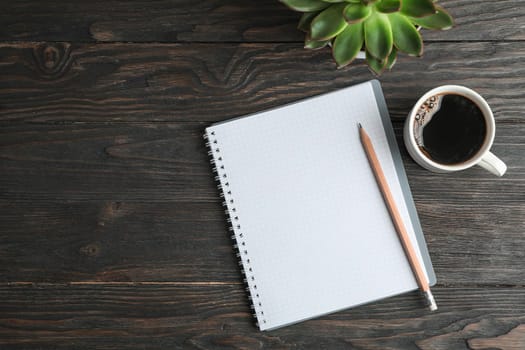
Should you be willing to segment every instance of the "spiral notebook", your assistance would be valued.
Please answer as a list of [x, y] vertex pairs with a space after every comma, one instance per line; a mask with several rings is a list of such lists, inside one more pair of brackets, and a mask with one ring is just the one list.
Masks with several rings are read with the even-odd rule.
[[270, 110], [212, 125], [204, 131], [211, 159], [231, 227], [231, 233], [244, 274], [255, 317], [261, 330], [272, 329], [417, 289], [416, 282], [360, 142], [357, 123], [361, 123], [371, 137], [399, 209], [431, 283], [435, 283], [435, 277], [379, 82], [375, 80]]

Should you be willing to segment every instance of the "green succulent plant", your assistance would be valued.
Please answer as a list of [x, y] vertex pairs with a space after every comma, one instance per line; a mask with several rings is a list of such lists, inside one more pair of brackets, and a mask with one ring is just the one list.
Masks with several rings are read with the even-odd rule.
[[379, 75], [386, 69], [390, 69], [395, 63], [398, 52], [402, 52], [412, 56], [421, 56], [423, 52], [423, 41], [418, 29], [423, 28], [439, 30], [449, 29], [453, 24], [453, 18], [433, 0], [279, 0], [292, 9], [303, 13], [298, 25], [299, 30], [306, 31], [305, 48], [316, 49], [331, 45], [333, 56], [339, 68], [346, 66], [354, 60], [360, 51], [365, 51], [367, 64], [373, 72]]

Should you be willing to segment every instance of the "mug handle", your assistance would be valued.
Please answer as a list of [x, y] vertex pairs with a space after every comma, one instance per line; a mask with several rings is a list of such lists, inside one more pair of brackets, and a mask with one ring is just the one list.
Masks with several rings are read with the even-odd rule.
[[503, 176], [507, 169], [507, 165], [491, 152], [487, 152], [477, 164], [478, 165], [492, 173], [498, 176]]

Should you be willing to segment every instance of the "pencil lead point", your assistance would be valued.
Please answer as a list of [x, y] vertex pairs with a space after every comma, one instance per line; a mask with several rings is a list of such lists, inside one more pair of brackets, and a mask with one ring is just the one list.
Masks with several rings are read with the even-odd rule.
[[361, 123], [358, 123], [358, 126], [361, 130], [362, 127]]

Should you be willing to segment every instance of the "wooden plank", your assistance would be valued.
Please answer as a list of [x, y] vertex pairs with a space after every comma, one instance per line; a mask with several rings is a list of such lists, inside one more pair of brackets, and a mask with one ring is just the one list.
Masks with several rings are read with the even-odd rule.
[[[213, 180], [202, 136], [203, 123], [101, 124], [79, 124], [61, 125], [15, 124], [0, 129], [0, 194], [0, 280], [9, 282], [24, 281], [54, 282], [85, 281], [236, 281], [240, 279], [216, 187]], [[501, 124], [498, 129], [494, 152], [509, 164], [508, 174], [499, 179], [479, 167], [452, 174], [435, 174], [422, 169], [409, 159], [403, 147], [402, 151], [410, 182], [440, 283], [445, 284], [491, 283], [512, 285], [525, 279], [523, 260], [525, 201], [525, 165], [522, 160], [525, 144], [523, 126]], [[401, 124], [396, 122], [396, 131], [400, 142]]]
[[[78, 124], [60, 125], [38, 124], [15, 124], [4, 126], [0, 131], [0, 190], [5, 200], [14, 201], [59, 200], [88, 200], [178, 202], [216, 202], [217, 192], [211, 173], [206, 149], [202, 135], [205, 123], [149, 123], [144, 124]], [[410, 182], [416, 191], [416, 199], [455, 202], [491, 200], [503, 204], [507, 203], [518, 204], [523, 201], [525, 190], [523, 155], [525, 141], [523, 124], [517, 125], [500, 124], [497, 130], [496, 143], [493, 149], [509, 166], [509, 171], [504, 177], [498, 178], [480, 168], [473, 168], [466, 171], [443, 175], [431, 173], [421, 168], [411, 161], [402, 147]], [[396, 131], [401, 145], [401, 124], [396, 123]]]
[[[89, 282], [118, 281], [141, 282], [167, 281], [186, 282], [241, 282], [241, 275], [229, 235], [223, 211], [217, 199], [217, 203], [189, 203], [165, 202], [159, 203], [96, 201], [64, 202], [41, 201], [33, 202], [0, 202], [0, 281], [7, 282], [25, 281], [62, 283], [72, 281]], [[479, 203], [473, 200], [453, 203], [419, 200], [417, 206], [438, 280], [439, 285], [466, 285], [487, 284], [520, 285], [525, 278], [523, 269], [525, 237], [523, 238], [525, 210], [521, 204]]]
[[[188, 0], [167, 1], [169, 0], [123, 2], [115, 0], [70, 1], [66, 4], [56, 0], [43, 2], [34, 0], [6, 2], [0, 15], [0, 40], [60, 41], [191, 42], [215, 42], [219, 41], [256, 42], [301, 42], [304, 36], [296, 28], [299, 14], [289, 10], [277, 0], [260, 0], [256, 2], [236, 0], [225, 1], [215, 0], [194, 1]], [[439, 2], [455, 17], [457, 27], [446, 32], [425, 32], [424, 37], [430, 40], [524, 40], [525, 36], [521, 20], [525, 15], [525, 9], [520, 0], [481, 0], [474, 2], [467, 2], [459, 0], [443, 0]]]
[[130, 281], [227, 282], [240, 283], [242, 279], [229, 234], [225, 216], [217, 197], [216, 203], [179, 203], [175, 202], [155, 203], [108, 201], [100, 202], [87, 201], [47, 202], [12, 202], [0, 201], [0, 282], [28, 281], [39, 282], [100, 281]]
[[[328, 49], [316, 51], [304, 50], [299, 44], [150, 44], [71, 44], [18, 43], [0, 45], [0, 121], [63, 122], [81, 121], [85, 122], [216, 121], [273, 107], [368, 80], [374, 77], [361, 61], [343, 70], [337, 70]], [[498, 122], [522, 123], [525, 110], [525, 93], [522, 80], [525, 57], [522, 42], [506, 43], [432, 43], [427, 45], [425, 57], [421, 59], [401, 57], [392, 72], [387, 72], [380, 78], [393, 117], [399, 120], [404, 119], [413, 104], [427, 90], [441, 84], [462, 84], [478, 90], [493, 107]]]
[[252, 348], [363, 349], [481, 350], [488, 341], [498, 345], [509, 344], [505, 349], [519, 349], [524, 335], [525, 293], [524, 288], [433, 288], [439, 308], [434, 314], [422, 307], [422, 298], [415, 292], [333, 314], [270, 332], [259, 332], [255, 328], [242, 285], [24, 285], [0, 286], [0, 346], [14, 350], [35, 348], [42, 349], [137, 349], [196, 348], [201, 349]]
[[[216, 0], [193, 1], [189, 0], [168, 0], [123, 2], [114, 0], [105, 1], [95, 0], [89, 2], [73, 1], [67, 4], [54, 0], [44, 3], [32, 0], [6, 4], [0, 20], [5, 25], [0, 30], [0, 40], [59, 41], [113, 41], [156, 42], [191, 42], [200, 41], [211, 42], [234, 41], [301, 41], [301, 33], [295, 28], [300, 15], [288, 9], [276, 0], [260, 0], [256, 2], [237, 0], [224, 1]], [[39, 16], [27, 16], [34, 13]]]
[[104, 198], [115, 201], [143, 200], [149, 201], [192, 202], [216, 200], [218, 193], [211, 173], [209, 160], [203, 138], [204, 123], [149, 123], [132, 125], [118, 124], [71, 124], [67, 125], [13, 124], [0, 128], [0, 190], [5, 200], [95, 200]]
[[[336, 70], [329, 50], [308, 51], [296, 44], [150, 45], [138, 44], [79, 45], [26, 43], [22, 44], [0, 44], [0, 121], [62, 122], [123, 121], [131, 122], [158, 121], [216, 121], [273, 107], [368, 80], [374, 77], [361, 62], [343, 70]], [[427, 90], [441, 84], [462, 84], [478, 90], [492, 106], [499, 122], [522, 122], [525, 109], [525, 91], [521, 77], [524, 67], [525, 52], [521, 43], [464, 43], [459, 48], [457, 43], [435, 43], [427, 45], [425, 57], [421, 59], [402, 57], [392, 72], [386, 73], [380, 78], [392, 116], [399, 120], [404, 119], [413, 104]]]

